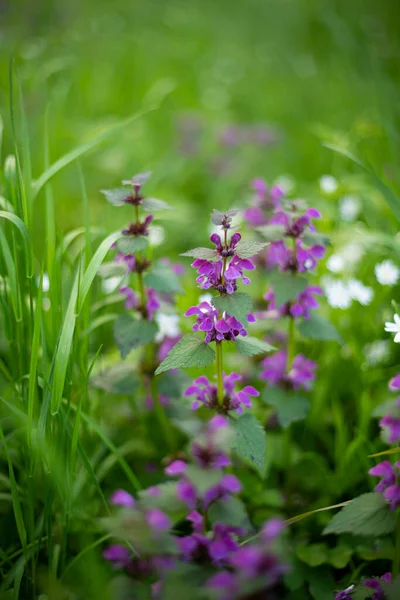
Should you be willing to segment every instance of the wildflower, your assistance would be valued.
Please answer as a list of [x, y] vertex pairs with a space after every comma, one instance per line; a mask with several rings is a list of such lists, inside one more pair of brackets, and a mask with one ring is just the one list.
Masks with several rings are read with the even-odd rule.
[[377, 281], [382, 285], [395, 285], [399, 279], [400, 275], [400, 270], [391, 260], [386, 260], [381, 263], [375, 265], [374, 271], [376, 276]]
[[287, 352], [282, 350], [264, 359], [261, 364], [264, 368], [260, 375], [260, 379], [268, 381], [270, 385], [298, 391], [299, 389], [303, 389], [307, 390], [311, 389], [311, 383], [315, 378], [315, 371], [317, 367], [316, 363], [308, 359], [302, 354], [297, 355], [294, 359], [291, 367], [288, 373], [286, 372], [287, 364]]
[[114, 569], [120, 569], [128, 566], [131, 560], [130, 553], [128, 549], [121, 545], [116, 544], [108, 547], [103, 553], [103, 557], [112, 564]]
[[[389, 443], [397, 443], [400, 439], [400, 420], [399, 416], [389, 414], [380, 419], [379, 425], [384, 429], [388, 429], [388, 439]], [[400, 407], [400, 397], [397, 401], [397, 407]]]
[[155, 341], [158, 342], [162, 341], [165, 337], [171, 338], [175, 338], [181, 335], [181, 331], [179, 325], [179, 316], [175, 314], [169, 314], [158, 312], [155, 319], [159, 328]]
[[319, 211], [313, 208], [308, 208], [303, 214], [297, 215], [297, 207], [293, 202], [292, 207], [292, 211], [277, 210], [271, 219], [269, 223], [282, 225], [285, 227], [285, 231], [284, 235], [290, 237], [297, 238], [301, 236], [307, 228], [312, 231], [316, 230], [311, 221], [311, 219], [322, 217]]
[[369, 344], [364, 347], [364, 354], [368, 363], [375, 366], [383, 362], [388, 359], [390, 353], [389, 348], [388, 340], [377, 340]]
[[352, 592], [356, 586], [352, 585], [341, 591], [335, 594], [335, 600], [352, 600], [353, 596], [352, 597]]
[[370, 287], [364, 286], [362, 282], [351, 278], [348, 282], [348, 288], [351, 298], [357, 301], [364, 306], [370, 304], [373, 298], [374, 294], [374, 290]]
[[338, 184], [337, 179], [330, 175], [324, 175], [320, 177], [319, 181], [320, 187], [322, 191], [328, 194], [331, 194], [335, 192], [338, 188]]
[[274, 242], [270, 245], [268, 253], [268, 263], [270, 266], [277, 265], [281, 271], [302, 272], [312, 271], [317, 265], [317, 261], [324, 257], [325, 251], [325, 247], [317, 244], [310, 247], [304, 247], [300, 239], [296, 239], [296, 252], [291, 248], [287, 247], [283, 241]]
[[373, 476], [381, 477], [382, 479], [375, 488], [375, 491], [379, 493], [383, 493], [383, 497], [388, 501], [391, 510], [395, 510], [400, 504], [400, 486], [397, 482], [400, 471], [400, 462], [396, 462], [393, 466], [389, 461], [384, 461], [369, 470], [369, 474]]
[[292, 302], [285, 303], [276, 309], [274, 293], [272, 287], [263, 298], [268, 302], [268, 309], [271, 310], [276, 317], [280, 317], [290, 315], [295, 319], [301, 317], [305, 319], [310, 319], [310, 311], [319, 307], [319, 303], [314, 296], [323, 295], [323, 292], [321, 288], [317, 286], [308, 286], [307, 288], [298, 294]]
[[[145, 309], [148, 320], [152, 321], [155, 315], [156, 310], [160, 307], [160, 301], [156, 292], [156, 291], [151, 288], [147, 288], [147, 292], [146, 303]], [[138, 294], [131, 289], [127, 286], [120, 287], [119, 293], [125, 296], [125, 308], [129, 310], [134, 308], [139, 310], [140, 306], [140, 300]]]
[[360, 200], [356, 197], [351, 195], [347, 195], [342, 197], [339, 203], [339, 212], [340, 216], [344, 221], [348, 222], [352, 222], [356, 219], [360, 212], [361, 208], [361, 204]]
[[114, 505], [119, 506], [130, 507], [134, 507], [135, 503], [134, 499], [129, 493], [124, 490], [120, 489], [121, 490], [116, 490], [113, 494], [110, 499], [110, 502]]
[[[213, 341], [232, 340], [234, 341], [238, 335], [247, 336], [247, 331], [242, 324], [236, 318], [226, 314], [225, 317], [219, 318], [219, 311], [206, 302], [202, 302], [199, 306], [192, 306], [186, 311], [185, 316], [190, 316], [197, 315], [196, 322], [191, 329], [195, 332], [200, 331], [206, 332], [205, 342], [209, 343]], [[253, 315], [249, 314], [248, 321], [255, 321]]]
[[400, 343], [400, 317], [398, 314], [394, 314], [394, 322], [386, 322], [385, 325], [385, 331], [388, 332], [393, 333], [395, 334], [394, 341], [396, 343]]
[[349, 290], [347, 285], [343, 281], [327, 277], [322, 278], [322, 283], [327, 299], [328, 303], [334, 308], [346, 309], [349, 308], [352, 302], [352, 298]]
[[326, 263], [327, 269], [334, 273], [337, 273], [342, 272], [345, 266], [345, 262], [342, 256], [338, 254], [332, 254], [328, 259]]
[[211, 384], [206, 376], [201, 376], [194, 381], [184, 392], [184, 397], [195, 396], [195, 400], [193, 401], [191, 406], [193, 410], [198, 409], [202, 404], [212, 410], [219, 410], [225, 413], [235, 410], [237, 414], [242, 414], [244, 408], [251, 408], [251, 396], [258, 396], [259, 392], [252, 386], [246, 386], [238, 392], [234, 392], [235, 383], [242, 380], [242, 376], [234, 372], [227, 375], [223, 374], [224, 397], [221, 405], [219, 405], [217, 387], [215, 384]]

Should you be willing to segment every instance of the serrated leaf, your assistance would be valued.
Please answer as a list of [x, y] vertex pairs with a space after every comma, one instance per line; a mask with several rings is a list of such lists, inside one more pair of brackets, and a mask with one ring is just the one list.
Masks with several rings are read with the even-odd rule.
[[305, 337], [311, 339], [323, 341], [336, 341], [340, 343], [344, 343], [339, 333], [336, 328], [331, 322], [317, 314], [313, 313], [310, 318], [301, 322], [298, 327], [300, 333]]
[[285, 227], [282, 225], [264, 225], [266, 226], [258, 227], [256, 230], [268, 240], [271, 241], [278, 241], [282, 239], [284, 235], [285, 231]]
[[252, 356], [269, 352], [275, 349], [275, 348], [263, 340], [260, 340], [256, 338], [251, 336], [241, 337], [238, 336], [235, 342], [238, 352], [243, 355], [248, 356]]
[[187, 334], [170, 350], [165, 360], [160, 364], [155, 373], [157, 375], [165, 371], [176, 368], [199, 367], [207, 366], [213, 363], [216, 357], [215, 352], [210, 346], [203, 341], [195, 334]]
[[144, 236], [138, 236], [128, 235], [117, 241], [116, 246], [121, 253], [126, 255], [135, 253], [140, 251], [144, 249], [148, 246], [148, 238]]
[[253, 305], [252, 299], [246, 293], [236, 292], [232, 294], [227, 294], [220, 296], [216, 296], [212, 298], [211, 302], [213, 306], [223, 312], [226, 312], [240, 321], [245, 326], [247, 322], [247, 315], [251, 312]]
[[246, 413], [234, 421], [234, 431], [235, 435], [233, 447], [237, 454], [242, 457], [251, 460], [262, 473], [264, 470], [265, 464], [266, 434], [264, 429], [256, 418], [251, 414]]
[[369, 536], [377, 537], [393, 532], [395, 525], [395, 514], [389, 510], [389, 507], [382, 495], [372, 492], [357, 497], [339, 511], [332, 519], [323, 532], [324, 535], [333, 534], [350, 533], [354, 535]]
[[249, 518], [245, 505], [240, 499], [233, 496], [227, 498], [213, 503], [209, 509], [207, 515], [212, 524], [219, 523], [226, 524], [235, 527], [239, 527], [248, 530], [252, 529]]
[[181, 254], [181, 256], [197, 258], [205, 259], [210, 261], [216, 259], [217, 255], [215, 250], [208, 248], [202, 247], [198, 247]]
[[165, 210], [173, 210], [173, 208], [169, 204], [162, 200], [155, 198], [145, 198], [143, 201], [142, 207], [145, 212], [155, 212]]
[[150, 287], [161, 293], [184, 293], [178, 277], [169, 266], [157, 263], [151, 271], [145, 274], [143, 280], [146, 286]]
[[126, 203], [126, 199], [131, 195], [129, 191], [125, 188], [118, 188], [110, 190], [101, 190], [101, 192], [106, 198], [108, 202], [114, 206], [122, 206]]
[[249, 242], [240, 241], [236, 246], [234, 250], [236, 255], [243, 259], [248, 258], [255, 256], [269, 245], [268, 242], [247, 241]]
[[330, 246], [330, 238], [326, 234], [318, 232], [307, 231], [303, 233], [303, 240], [306, 245], [315, 245]]
[[275, 298], [276, 306], [278, 307], [293, 299], [307, 287], [308, 283], [304, 277], [295, 276], [288, 272], [277, 272], [270, 275], [270, 282], [272, 286]]
[[122, 314], [114, 323], [114, 337], [121, 354], [122, 359], [125, 359], [126, 357], [132, 349], [138, 346], [145, 345], [153, 341], [158, 331], [157, 323], [143, 319], [135, 319], [126, 314]]
[[275, 409], [277, 414], [278, 420], [280, 424], [283, 428], [287, 428], [292, 422], [303, 420], [307, 415], [310, 409], [310, 403], [308, 399], [296, 394], [293, 394], [279, 388], [271, 388], [267, 387], [263, 391], [261, 396], [264, 402]]
[[132, 366], [125, 363], [121, 363], [103, 371], [97, 375], [91, 378], [90, 383], [93, 387], [99, 388], [111, 393], [126, 395], [133, 395], [137, 390], [140, 384], [136, 374]]
[[214, 208], [211, 218], [212, 223], [217, 226], [222, 224], [224, 220], [228, 223], [230, 223], [232, 219], [232, 217], [236, 215], [239, 211], [236, 209], [231, 209], [223, 213], [215, 209]]

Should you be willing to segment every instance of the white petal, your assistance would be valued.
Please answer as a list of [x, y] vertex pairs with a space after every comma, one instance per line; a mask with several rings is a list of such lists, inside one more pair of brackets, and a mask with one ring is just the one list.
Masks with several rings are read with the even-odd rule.
[[394, 342], [396, 343], [400, 343], [400, 332], [398, 332], [394, 338]]

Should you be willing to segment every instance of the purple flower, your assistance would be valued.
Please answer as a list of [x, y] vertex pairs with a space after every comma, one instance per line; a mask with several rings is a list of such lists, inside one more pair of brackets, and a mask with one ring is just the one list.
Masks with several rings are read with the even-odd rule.
[[244, 408], [251, 408], [251, 396], [258, 396], [259, 392], [252, 386], [246, 386], [241, 390], [234, 392], [234, 387], [237, 382], [242, 380], [242, 376], [234, 372], [228, 375], [223, 374], [223, 383], [225, 395], [221, 407], [218, 402], [218, 397], [217, 386], [211, 383], [206, 376], [201, 376], [194, 381], [184, 392], [184, 397], [195, 396], [195, 400], [192, 403], [192, 409], [196, 411], [202, 404], [208, 408], [214, 410], [218, 410], [226, 413], [233, 410], [242, 415]]
[[146, 521], [153, 531], [159, 532], [163, 531], [167, 531], [171, 528], [172, 524], [168, 516], [164, 512], [159, 509], [152, 509], [147, 512], [146, 517]]
[[148, 236], [149, 232], [149, 227], [154, 217], [150, 214], [145, 217], [144, 222], [139, 222], [131, 223], [127, 229], [123, 229], [122, 232], [123, 235], [132, 236]]
[[125, 296], [125, 308], [128, 310], [139, 307], [138, 306], [138, 301], [137, 297], [135, 293], [130, 287], [126, 286], [122, 286], [119, 290], [118, 294], [121, 294]]
[[124, 262], [128, 273], [131, 272], [135, 272], [136, 270], [136, 258], [134, 254], [126, 254], [126, 255], [118, 251], [114, 261], [118, 263]]
[[244, 219], [255, 228], [268, 223], [271, 217], [271, 212], [275, 209], [280, 209], [280, 200], [283, 198], [284, 194], [283, 190], [278, 186], [268, 187], [265, 181], [261, 179], [254, 179], [251, 183], [251, 187], [255, 193], [250, 207], [244, 211]]
[[[244, 275], [243, 271], [247, 271], [256, 269], [253, 263], [250, 259], [242, 259], [236, 255], [232, 255], [234, 250], [230, 247], [226, 250], [223, 249], [218, 234], [211, 235], [212, 242], [216, 243], [217, 248], [216, 252], [223, 256], [225, 261], [227, 256], [232, 256], [231, 261], [226, 265], [226, 269], [224, 272], [224, 263], [221, 258], [213, 262], [208, 260], [199, 258], [194, 261], [191, 266], [197, 269], [198, 276], [196, 280], [202, 289], [214, 289], [221, 293], [233, 294], [237, 289], [237, 281], [240, 280], [246, 285], [250, 284], [250, 279]], [[235, 246], [240, 239], [240, 234], [236, 233], [232, 236], [231, 245]]]
[[352, 600], [353, 596], [352, 597], [352, 592], [354, 589], [354, 585], [352, 585], [345, 589], [335, 594], [335, 600]]
[[[388, 429], [389, 441], [391, 443], [397, 443], [400, 439], [400, 418], [398, 418], [389, 414], [384, 416], [379, 422], [379, 425], [384, 429]], [[397, 406], [400, 406], [400, 397], [397, 401]]]
[[166, 467], [165, 472], [167, 475], [172, 476], [178, 476], [183, 475], [187, 468], [187, 464], [183, 461], [181, 460], [175, 460]]
[[389, 382], [389, 389], [392, 391], [396, 391], [400, 390], [400, 374], [396, 374]]
[[[196, 306], [192, 306], [186, 311], [185, 316], [190, 316], [197, 315], [196, 322], [192, 328], [193, 332], [202, 331], [206, 333], [205, 340], [206, 343], [225, 340], [230, 341], [234, 341], [238, 335], [247, 336], [247, 331], [242, 324], [234, 317], [227, 315], [223, 318], [219, 318], [219, 311], [215, 309], [207, 302], [203, 302]], [[251, 321], [253, 319], [252, 315], [248, 315]]]
[[205, 492], [203, 502], [204, 507], [207, 508], [215, 501], [227, 498], [232, 495], [240, 492], [242, 488], [240, 481], [233, 475], [227, 474], [223, 475], [220, 481], [217, 485], [213, 486]]
[[321, 288], [317, 286], [308, 286], [305, 290], [299, 293], [292, 302], [287, 302], [276, 309], [275, 297], [272, 287], [264, 297], [268, 304], [268, 310], [271, 311], [267, 316], [277, 318], [289, 315], [296, 319], [300, 317], [306, 319], [310, 319], [310, 311], [319, 307], [319, 303], [314, 296], [323, 295], [323, 292]]
[[396, 474], [393, 465], [389, 461], [385, 460], [373, 467], [368, 471], [369, 475], [383, 478], [375, 488], [375, 492], [382, 492], [392, 485], [396, 482]]
[[370, 600], [384, 600], [386, 596], [382, 587], [381, 584], [382, 581], [386, 583], [391, 583], [391, 573], [385, 573], [380, 579], [374, 578], [367, 579], [363, 581], [363, 585], [370, 588], [375, 592]]
[[316, 363], [308, 359], [302, 354], [297, 355], [294, 359], [291, 368], [288, 373], [286, 372], [287, 364], [287, 352], [282, 350], [263, 360], [261, 364], [264, 368], [260, 375], [260, 379], [268, 381], [270, 385], [296, 391], [303, 389], [307, 390], [311, 389], [311, 383], [315, 378], [315, 371], [317, 367]]
[[112, 563], [114, 569], [120, 569], [128, 566], [131, 560], [130, 553], [128, 549], [121, 545], [110, 545], [103, 553], [104, 559]]
[[193, 510], [196, 508], [197, 500], [197, 491], [195, 487], [192, 482], [187, 479], [183, 478], [178, 481], [177, 486], [177, 496], [189, 509]]
[[393, 511], [397, 509], [400, 505], [400, 485], [396, 484], [395, 484], [386, 488], [386, 489], [383, 493], [383, 497], [388, 501], [390, 508]]
[[[153, 320], [156, 310], [160, 308], [160, 301], [156, 292], [151, 288], [147, 288], [146, 307], [146, 315], [149, 321]], [[129, 286], [124, 286], [119, 289], [119, 293], [125, 296], [125, 308], [129, 310], [134, 308], [138, 310], [140, 307], [140, 301], [138, 296]]]
[[221, 571], [210, 578], [207, 583], [207, 587], [215, 591], [219, 594], [218, 597], [219, 600], [231, 600], [236, 597], [235, 593], [237, 590], [237, 583], [235, 574], [227, 571]]
[[135, 507], [135, 501], [133, 497], [127, 491], [120, 489], [115, 491], [112, 495], [110, 499], [111, 504], [118, 506], [129, 507]]
[[272, 224], [276, 224], [283, 225], [285, 229], [284, 235], [290, 237], [297, 238], [301, 236], [307, 228], [315, 232], [315, 228], [312, 224], [311, 219], [320, 218], [321, 214], [315, 208], [308, 208], [304, 213], [298, 216], [292, 212], [285, 212], [284, 210], [276, 211], [270, 222]]
[[296, 252], [291, 248], [287, 247], [283, 241], [273, 242], [270, 246], [268, 252], [268, 257], [267, 261], [269, 266], [278, 266], [281, 271], [300, 272], [305, 272], [313, 270], [317, 264], [317, 261], [323, 257], [325, 253], [325, 247], [321, 245], [314, 245], [308, 248], [304, 247], [300, 238], [296, 238]]

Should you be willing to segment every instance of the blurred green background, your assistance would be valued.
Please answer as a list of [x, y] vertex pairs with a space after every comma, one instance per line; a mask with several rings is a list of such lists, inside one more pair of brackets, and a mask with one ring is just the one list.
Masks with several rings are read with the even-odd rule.
[[[5, 123], [5, 154], [12, 151], [9, 117], [9, 60], [13, 56], [22, 87], [29, 128], [33, 176], [38, 177], [43, 170], [45, 114], [48, 110], [51, 161], [99, 134], [116, 122], [147, 106], [162, 91], [171, 90], [159, 109], [144, 116], [81, 159], [91, 205], [91, 222], [108, 230], [121, 226], [121, 213], [106, 206], [98, 189], [114, 186], [137, 171], [150, 169], [155, 173], [150, 190], [180, 209], [169, 224], [169, 245], [181, 240], [181, 247], [205, 237], [199, 225], [206, 222], [210, 208], [244, 204], [250, 179], [263, 175], [268, 181], [287, 173], [295, 178], [299, 194], [316, 195], [318, 188], [311, 188], [322, 174], [331, 173], [339, 178], [354, 167], [322, 146], [324, 140], [356, 145], [374, 166], [397, 186], [399, 176], [396, 171], [399, 109], [397, 90], [399, 76], [400, 21], [396, 1], [352, 0], [264, 0], [120, 1], [73, 0], [68, 2], [0, 0], [0, 112]], [[82, 223], [80, 187], [76, 166], [72, 164], [54, 179], [58, 226], [64, 232]], [[36, 244], [41, 245], [44, 231], [42, 197], [38, 196], [35, 213]]]

